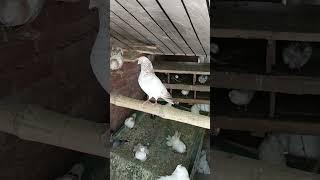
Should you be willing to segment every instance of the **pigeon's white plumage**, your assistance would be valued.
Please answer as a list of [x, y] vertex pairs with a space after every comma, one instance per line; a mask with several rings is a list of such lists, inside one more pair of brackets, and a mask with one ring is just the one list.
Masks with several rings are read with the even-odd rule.
[[157, 104], [157, 100], [160, 98], [164, 99], [167, 103], [174, 104], [172, 100], [172, 98], [170, 94], [159, 78], [155, 75], [151, 61], [147, 58], [143, 56], [143, 57], [138, 58], [138, 62], [141, 66], [141, 71], [138, 80], [138, 82], [142, 90], [148, 95], [148, 99], [146, 102], [150, 100], [151, 98], [155, 98]]
[[69, 172], [62, 177], [55, 179], [58, 180], [81, 180], [83, 172], [84, 172], [84, 168], [83, 164], [82, 164], [78, 163], [80, 164], [75, 164]]
[[286, 65], [287, 64], [290, 69], [299, 69], [306, 64], [309, 60], [312, 54], [312, 48], [309, 43], [303, 42], [292, 42], [287, 47], [283, 49], [282, 53], [283, 61]]
[[118, 48], [113, 48], [112, 46], [110, 61], [110, 69], [112, 70], [116, 70], [120, 69], [123, 65], [123, 51], [122, 49], [117, 47]]
[[181, 90], [181, 94], [187, 96], [189, 94], [189, 90]]
[[133, 150], [135, 153], [135, 158], [140, 160], [141, 161], [145, 161], [147, 158], [148, 153], [149, 155], [149, 151], [146, 146], [144, 146], [139, 143], [139, 144], [136, 145]]
[[200, 75], [198, 78], [199, 83], [204, 84], [205, 84], [208, 79], [208, 76], [204, 75]]
[[136, 113], [133, 113], [132, 115], [125, 120], [125, 126], [131, 129], [132, 128], [133, 128], [135, 123]]
[[247, 105], [249, 104], [252, 99], [254, 95], [254, 91], [242, 90], [231, 90], [228, 95], [231, 102], [235, 104], [240, 106]]
[[201, 156], [197, 165], [197, 172], [204, 174], [210, 174], [210, 171], [209, 164], [207, 160], [206, 153], [206, 151], [202, 150], [201, 152]]
[[188, 172], [186, 168], [180, 164], [179, 166], [178, 164], [174, 172], [169, 176], [162, 176], [156, 180], [190, 180]]
[[181, 132], [180, 134], [177, 130], [174, 135], [175, 136], [168, 136], [167, 139], [167, 146], [171, 146], [175, 151], [179, 153], [183, 153], [186, 152], [186, 145], [180, 140]]

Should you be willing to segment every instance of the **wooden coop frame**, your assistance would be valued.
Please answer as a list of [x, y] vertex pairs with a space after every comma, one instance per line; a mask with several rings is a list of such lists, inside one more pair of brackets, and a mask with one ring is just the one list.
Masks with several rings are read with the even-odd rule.
[[215, 18], [211, 19], [213, 25], [211, 33], [211, 38], [224, 38], [257, 39], [267, 40], [266, 51], [265, 71], [260, 73], [249, 73], [218, 71], [213, 71], [212, 86], [216, 88], [239, 89], [244, 89], [268, 92], [270, 101], [269, 114], [267, 118], [262, 118], [218, 116], [214, 116], [214, 126], [226, 129], [267, 132], [272, 131], [320, 135], [320, 121], [316, 122], [296, 121], [292, 119], [279, 119], [275, 118], [276, 98], [276, 93], [320, 95], [320, 77], [311, 77], [291, 75], [284, 75], [272, 71], [272, 67], [276, 64], [276, 43], [278, 40], [299, 41], [320, 42], [320, 25], [312, 22], [315, 19], [320, 18], [319, 7], [313, 6], [285, 6], [276, 3], [252, 2], [238, 3], [235, 7], [235, 2], [228, 2], [216, 2], [216, 7], [214, 12]]
[[[210, 55], [210, 31], [209, 0], [172, 0], [168, 1], [164, 0], [110, 0], [110, 47], [121, 47], [124, 51], [123, 57], [125, 62], [135, 62], [136, 58], [142, 55], [165, 55], [202, 57], [207, 60]], [[135, 99], [112, 93], [110, 95], [111, 103], [117, 106], [124, 107], [141, 111], [160, 116], [163, 114], [157, 112], [159, 109], [171, 111], [175, 108], [159, 106], [144, 108], [137, 106], [140, 102]], [[183, 63], [185, 68], [196, 70], [181, 73], [181, 67], [170, 62], [163, 66], [163, 64], [156, 65], [155, 61], [154, 68], [156, 72], [164, 70], [170, 73], [191, 74], [195, 76], [198, 74], [210, 74], [209, 63], [204, 71], [201, 69], [197, 71], [197, 63], [191, 64]], [[208, 116], [196, 115], [193, 122], [189, 119], [195, 115], [189, 112], [183, 116], [177, 118], [174, 114], [165, 118], [209, 129], [210, 127], [210, 119]], [[180, 89], [209, 92], [210, 86], [181, 85], [166, 83], [166, 87], [169, 89]], [[209, 100], [200, 100], [194, 99], [173, 99], [179, 102], [192, 104], [197, 103], [204, 103], [209, 104]], [[123, 103], [122, 100], [126, 100], [131, 103]], [[198, 119], [203, 119], [203, 123], [198, 121]]]
[[[173, 100], [181, 103], [194, 104], [210, 104], [210, 99], [201, 99], [197, 98], [197, 92], [210, 92], [210, 86], [208, 85], [197, 85], [196, 83], [197, 79], [197, 75], [205, 75], [210, 76], [210, 66], [207, 64], [202, 64], [187, 62], [189, 63], [169, 62], [155, 62], [154, 67], [154, 71], [160, 73], [165, 73], [167, 77], [167, 81], [164, 85], [170, 90], [171, 95], [173, 90], [188, 90], [194, 92], [193, 94], [193, 98], [177, 98], [173, 97]], [[172, 73], [177, 74], [182, 74], [186, 75], [187, 74], [192, 75], [193, 79], [192, 85], [178, 84], [172, 84], [170, 81], [170, 76]]]

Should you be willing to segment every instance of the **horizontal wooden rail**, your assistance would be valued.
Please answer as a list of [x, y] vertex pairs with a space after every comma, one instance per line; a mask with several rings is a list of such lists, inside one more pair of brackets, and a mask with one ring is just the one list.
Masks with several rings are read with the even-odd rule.
[[202, 115], [196, 114], [190, 112], [177, 109], [170, 106], [157, 104], [153, 105], [149, 104], [145, 103], [147, 104], [142, 105], [143, 101], [131, 98], [113, 93], [110, 93], [110, 103], [115, 105], [118, 106], [132, 109], [144, 112], [151, 114], [156, 115], [163, 118], [180, 122], [208, 129], [210, 129], [210, 117]]

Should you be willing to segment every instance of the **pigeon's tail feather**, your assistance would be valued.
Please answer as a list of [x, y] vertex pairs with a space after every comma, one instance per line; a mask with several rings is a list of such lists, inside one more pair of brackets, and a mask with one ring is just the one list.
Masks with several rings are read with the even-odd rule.
[[174, 104], [173, 100], [170, 98], [163, 97], [163, 99], [167, 102], [172, 105]]

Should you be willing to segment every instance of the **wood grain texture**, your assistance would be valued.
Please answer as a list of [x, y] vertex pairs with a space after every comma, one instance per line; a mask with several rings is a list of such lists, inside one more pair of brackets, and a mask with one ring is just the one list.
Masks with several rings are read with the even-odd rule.
[[162, 30], [160, 26], [152, 19], [144, 9], [137, 1], [133, 0], [115, 0], [119, 3], [123, 5], [122, 6], [136, 18], [137, 18], [140, 23], [141, 23], [157, 37], [157, 39], [167, 46], [168, 49], [176, 55], [184, 55], [184, 52], [180, 50], [178, 46], [169, 38], [167, 36], [164, 30]]
[[164, 55], [173, 55], [204, 56], [209, 55], [209, 49], [210, 27], [209, 14], [206, 0], [199, 0], [195, 1], [189, 0], [173, 0], [169, 1], [157, 0], [111, 0], [110, 5], [111, 12], [110, 17], [110, 21], [116, 23], [111, 25], [113, 30], [120, 29], [118, 33], [127, 39], [132, 39], [122, 33], [129, 33], [142, 42], [151, 45], [155, 45]]
[[157, 0], [138, 0], [138, 1], [148, 12], [163, 29], [167, 34], [167, 36], [171, 38], [182, 50], [186, 55], [194, 55], [194, 54], [190, 48], [186, 43], [183, 38], [175, 28], [159, 5], [156, 1]]
[[131, 27], [142, 34], [151, 42], [158, 47], [160, 51], [161, 51], [165, 54], [173, 55], [173, 54], [169, 48], [158, 39], [157, 38], [154, 34], [147, 29], [146, 29], [144, 25], [142, 24], [125, 9], [118, 3], [117, 4], [116, 0], [111, 0], [110, 3], [110, 7], [112, 12], [122, 19], [126, 21], [127, 23], [131, 25]]
[[[164, 0], [158, 0], [163, 8], [166, 12], [170, 18], [173, 23], [179, 31], [180, 33], [187, 42], [193, 51], [196, 55], [206, 55], [199, 41], [196, 36], [196, 34], [193, 29], [187, 13], [183, 5], [181, 0], [172, 0], [168, 1]], [[199, 13], [200, 11], [204, 11], [207, 9], [198, 9]], [[209, 28], [207, 28], [208, 30], [209, 32]]]

